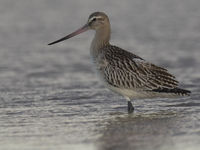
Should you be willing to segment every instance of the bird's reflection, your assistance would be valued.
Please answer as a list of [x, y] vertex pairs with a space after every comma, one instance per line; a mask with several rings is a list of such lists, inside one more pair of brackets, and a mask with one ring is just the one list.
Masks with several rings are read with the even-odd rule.
[[146, 114], [139, 115], [141, 114], [135, 114], [131, 115], [125, 114], [112, 114], [113, 118], [107, 121], [107, 124], [101, 134], [102, 134], [97, 143], [98, 147], [99, 150], [114, 150], [139, 149], [146, 150], [144, 149], [150, 150], [154, 150], [159, 149], [164, 146], [168, 146], [172, 144], [173, 142], [171, 137], [171, 133], [172, 135], [174, 129], [176, 129], [176, 121], [178, 117], [176, 113], [170, 112], [162, 112], [158, 113]]

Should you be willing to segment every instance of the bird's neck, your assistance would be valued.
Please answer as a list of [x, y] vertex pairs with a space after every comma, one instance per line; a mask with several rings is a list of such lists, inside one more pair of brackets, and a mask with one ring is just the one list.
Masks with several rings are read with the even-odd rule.
[[109, 45], [110, 35], [110, 25], [106, 28], [101, 28], [97, 30], [96, 31], [95, 36], [91, 44], [90, 51], [90, 52], [93, 57], [97, 57], [99, 53], [100, 53], [102, 48], [108, 45]]

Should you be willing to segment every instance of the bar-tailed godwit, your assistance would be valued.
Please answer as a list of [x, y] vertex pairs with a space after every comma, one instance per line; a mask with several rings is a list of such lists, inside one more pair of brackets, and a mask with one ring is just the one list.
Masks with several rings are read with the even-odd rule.
[[188, 96], [191, 92], [187, 90], [178, 87], [178, 82], [173, 75], [172, 75], [165, 69], [148, 62], [136, 55], [118, 47], [110, 44], [110, 37], [111, 31], [109, 19], [105, 13], [101, 12], [95, 12], [90, 15], [88, 20], [86, 24], [81, 28], [74, 32], [58, 40], [48, 44], [51, 45], [62, 41], [70, 38], [77, 35], [90, 29], [96, 31], [95, 36], [91, 44], [90, 51], [91, 56], [94, 63], [96, 67], [98, 73], [104, 84], [111, 90], [124, 96], [128, 102], [128, 112], [131, 113], [133, 112], [134, 108], [130, 100], [132, 99], [155, 98], [169, 97]]

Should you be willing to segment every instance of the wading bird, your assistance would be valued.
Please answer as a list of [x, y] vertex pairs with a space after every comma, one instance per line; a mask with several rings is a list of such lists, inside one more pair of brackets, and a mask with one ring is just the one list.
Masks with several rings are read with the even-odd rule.
[[101, 12], [95, 12], [90, 15], [88, 20], [86, 24], [82, 27], [76, 31], [58, 40], [48, 44], [51, 45], [62, 41], [70, 38], [77, 35], [90, 29], [96, 31], [95, 36], [91, 44], [90, 51], [91, 56], [94, 63], [96, 67], [98, 73], [104, 84], [111, 90], [124, 96], [128, 102], [128, 112], [131, 113], [135, 110], [130, 100], [132, 99], [155, 98], [169, 97], [188, 96], [191, 92], [187, 90], [182, 89], [178, 87], [178, 81], [176, 81], [175, 77], [169, 73], [166, 69], [159, 67], [146, 61], [140, 57], [136, 55], [109, 43], [110, 38], [111, 30], [109, 19], [105, 13]]

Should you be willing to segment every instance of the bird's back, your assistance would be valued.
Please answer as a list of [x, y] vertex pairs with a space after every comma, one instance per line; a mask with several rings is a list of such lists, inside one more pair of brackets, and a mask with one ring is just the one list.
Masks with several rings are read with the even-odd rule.
[[110, 45], [101, 48], [101, 49], [96, 61], [99, 70], [102, 77], [106, 84], [110, 89], [127, 97], [132, 98], [140, 98], [163, 97], [171, 97], [185, 95], [189, 95], [190, 91], [178, 88], [178, 82], [173, 75], [170, 74], [166, 69], [162, 68], [150, 63], [146, 62], [145, 60], [138, 56], [122, 49], [118, 47]]

